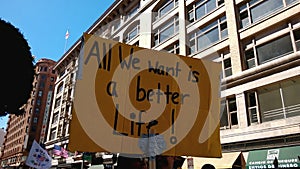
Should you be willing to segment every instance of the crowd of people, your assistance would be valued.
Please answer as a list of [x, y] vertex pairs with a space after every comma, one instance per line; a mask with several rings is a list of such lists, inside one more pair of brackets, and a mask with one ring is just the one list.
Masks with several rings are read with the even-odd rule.
[[118, 161], [118, 165], [117, 169], [151, 169], [149, 168], [151, 161], [151, 160], [155, 160], [155, 162], [151, 164], [155, 164], [155, 168], [158, 169], [180, 169], [185, 159], [183, 157], [177, 156], [157, 156], [153, 159], [150, 159], [154, 157], [146, 158], [134, 158], [123, 156], [119, 156]]
[[[118, 159], [118, 165], [117, 169], [151, 169], [150, 165], [151, 161], [151, 157], [149, 158], [135, 158], [123, 156], [119, 156]], [[162, 156], [160, 155], [155, 157], [152, 160], [154, 160], [156, 161], [152, 164], [155, 164], [155, 169], [181, 169], [183, 164], [185, 160], [186, 159], [180, 156]], [[213, 165], [209, 164], [204, 164], [201, 169], [215, 169], [215, 167]]]

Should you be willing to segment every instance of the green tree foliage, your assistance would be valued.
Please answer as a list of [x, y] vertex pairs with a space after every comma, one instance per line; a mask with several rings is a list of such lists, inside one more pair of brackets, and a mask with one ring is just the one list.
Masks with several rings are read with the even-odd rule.
[[0, 66], [0, 116], [5, 116], [8, 112], [8, 114], [12, 114], [19, 115], [24, 113], [23, 105], [26, 104], [32, 90], [32, 85], [34, 77], [34, 59], [31, 54], [29, 46], [23, 35], [18, 28], [14, 27], [10, 22], [5, 21], [0, 18], [0, 59], [1, 57]]

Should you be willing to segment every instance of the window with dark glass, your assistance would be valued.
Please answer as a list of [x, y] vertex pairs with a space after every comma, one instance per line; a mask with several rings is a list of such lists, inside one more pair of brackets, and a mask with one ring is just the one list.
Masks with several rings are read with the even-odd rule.
[[226, 100], [222, 100], [221, 103], [221, 108], [220, 112], [221, 112], [220, 118], [221, 116], [220, 123], [220, 127], [225, 127], [229, 126], [229, 122], [228, 115], [227, 106], [226, 102], [227, 102]]
[[231, 59], [229, 58], [225, 59], [224, 59], [223, 63], [224, 69], [224, 73], [225, 77], [231, 76], [232, 74], [232, 70]]
[[292, 44], [291, 40], [290, 35], [286, 35], [286, 36], [281, 37], [265, 44], [258, 46], [257, 49], [258, 60], [259, 64], [263, 64], [264, 63], [275, 59], [291, 53], [293, 52]]
[[39, 87], [40, 89], [44, 89], [45, 85], [45, 82], [44, 81], [40, 81]]
[[37, 123], [38, 122], [38, 118], [36, 117], [34, 117], [33, 122], [33, 123]]
[[235, 97], [230, 97], [225, 100], [221, 102], [221, 113], [222, 111], [221, 117], [220, 126], [226, 129], [227, 128], [231, 128], [233, 126], [238, 125], [237, 108], [236, 104], [236, 100]]
[[41, 80], [46, 80], [47, 76], [43, 74], [39, 77], [41, 77]]
[[39, 90], [38, 95], [40, 97], [42, 97], [43, 91], [41, 90]]
[[41, 105], [41, 100], [39, 98], [36, 103], [38, 107], [39, 106]]
[[40, 111], [40, 109], [39, 108], [35, 108], [35, 112], [37, 115]]
[[245, 58], [246, 69], [249, 69], [258, 65], [260, 65], [271, 61], [280, 58], [289, 54], [293, 53], [293, 49], [292, 40], [290, 34], [287, 34], [262, 44], [256, 45], [255, 46], [255, 42], [252, 42], [252, 47], [247, 49], [244, 54]]
[[37, 126], [33, 125], [31, 127], [31, 132], [35, 132], [36, 131], [36, 127]]
[[177, 40], [176, 42], [170, 45], [164, 49], [166, 51], [170, 53], [179, 54], [179, 43]]
[[255, 91], [251, 91], [246, 93], [247, 105], [248, 118], [249, 124], [256, 123], [258, 123], [258, 108], [256, 100], [257, 100], [257, 96]]
[[294, 32], [293, 32], [296, 45], [297, 50], [300, 51], [300, 29], [296, 29], [298, 30], [294, 30]]
[[253, 49], [249, 49], [251, 50], [245, 51], [246, 64], [247, 68], [248, 69], [249, 69], [256, 66], [256, 63]]
[[50, 134], [50, 140], [54, 140], [56, 136], [56, 129], [51, 129]]
[[49, 85], [49, 90], [52, 91], [53, 89], [53, 85]]
[[237, 125], [238, 123], [237, 110], [236, 101], [235, 97], [233, 98], [229, 98], [228, 101], [228, 107], [230, 115], [230, 119], [231, 125]]
[[63, 91], [63, 83], [62, 83], [58, 86], [56, 94], [57, 93], [59, 93]]

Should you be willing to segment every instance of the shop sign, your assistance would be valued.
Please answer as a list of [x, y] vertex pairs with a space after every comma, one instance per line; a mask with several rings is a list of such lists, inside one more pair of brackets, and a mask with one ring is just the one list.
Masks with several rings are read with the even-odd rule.
[[275, 168], [275, 165], [279, 165], [276, 167], [281, 168], [289, 168], [300, 167], [299, 157], [300, 153], [300, 146], [295, 146], [296, 147], [275, 148], [277, 149], [260, 150], [250, 151], [249, 154], [247, 162], [247, 169], [260, 169]]

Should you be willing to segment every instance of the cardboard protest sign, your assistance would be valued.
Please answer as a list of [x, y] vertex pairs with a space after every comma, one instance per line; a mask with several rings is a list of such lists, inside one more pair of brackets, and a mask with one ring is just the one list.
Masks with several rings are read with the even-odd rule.
[[105, 39], [92, 35], [84, 34], [84, 44], [79, 61], [72, 113], [72, 118], [70, 130], [69, 150], [73, 151], [96, 152], [109, 152], [129, 154], [137, 154], [153, 156], [158, 154], [169, 155], [181, 155], [215, 157], [221, 157], [221, 148], [219, 132], [219, 118], [220, 106], [219, 90], [221, 65], [213, 62], [137, 47]]

